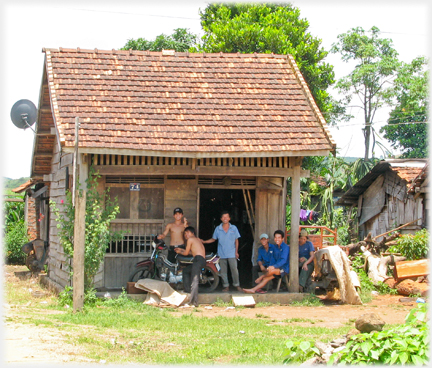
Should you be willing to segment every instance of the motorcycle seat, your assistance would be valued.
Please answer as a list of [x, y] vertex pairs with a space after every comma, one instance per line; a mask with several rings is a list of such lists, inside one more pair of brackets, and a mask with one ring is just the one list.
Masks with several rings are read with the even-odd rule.
[[[192, 256], [185, 256], [178, 254], [177, 256], [177, 260], [182, 263], [192, 263], [194, 257]], [[206, 261], [208, 261], [215, 257], [215, 254], [213, 253], [209, 253], [211, 254], [206, 254], [206, 258], [205, 256]]]

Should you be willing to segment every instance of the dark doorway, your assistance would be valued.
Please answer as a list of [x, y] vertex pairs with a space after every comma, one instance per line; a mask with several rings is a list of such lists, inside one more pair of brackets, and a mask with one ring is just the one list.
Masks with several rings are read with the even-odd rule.
[[[251, 261], [254, 240], [248, 216], [243, 191], [240, 189], [200, 189], [199, 231], [199, 237], [204, 240], [211, 239], [214, 229], [221, 224], [220, 215], [223, 210], [230, 211], [231, 223], [237, 227], [241, 236], [239, 240], [239, 259], [238, 266], [240, 282], [240, 287], [250, 287], [251, 283], [252, 262]], [[217, 241], [206, 245], [206, 252], [217, 252]], [[250, 189], [251, 202], [255, 204], [255, 191]], [[230, 286], [232, 285], [230, 275], [229, 273]]]

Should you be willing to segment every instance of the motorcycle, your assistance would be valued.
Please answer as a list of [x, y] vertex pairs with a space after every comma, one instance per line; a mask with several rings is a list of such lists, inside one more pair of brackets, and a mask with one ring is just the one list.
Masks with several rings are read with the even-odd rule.
[[[176, 255], [176, 262], [170, 262], [167, 256], [168, 252], [168, 248], [164, 241], [155, 237], [152, 243], [153, 251], [150, 257], [138, 262], [129, 276], [129, 282], [136, 282], [141, 279], [149, 278], [168, 282], [176, 289], [182, 288], [182, 271], [185, 267], [193, 262], [193, 256], [188, 256]], [[199, 288], [200, 292], [211, 292], [215, 290], [219, 283], [219, 274], [220, 268], [219, 261], [219, 257], [213, 253], [206, 255], [206, 265], [201, 271], [199, 283]]]

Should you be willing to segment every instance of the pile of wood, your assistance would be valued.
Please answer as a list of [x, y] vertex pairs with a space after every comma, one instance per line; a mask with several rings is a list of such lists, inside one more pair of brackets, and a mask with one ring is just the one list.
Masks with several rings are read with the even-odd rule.
[[[425, 296], [429, 288], [428, 278], [429, 272], [429, 263], [427, 259], [416, 260], [412, 261], [406, 261], [406, 257], [404, 257], [399, 254], [386, 252], [389, 247], [396, 244], [396, 239], [401, 235], [396, 231], [412, 223], [408, 223], [390, 231], [372, 238], [371, 233], [362, 241], [347, 246], [350, 256], [358, 256], [360, 250], [365, 260], [364, 266], [363, 266], [369, 277], [375, 285], [380, 281], [386, 283], [389, 287], [397, 289], [398, 293], [402, 295], [420, 295]], [[393, 277], [388, 276], [389, 270], [393, 270]], [[394, 233], [392, 236], [386, 237], [389, 233]], [[383, 237], [381, 241], [376, 240], [381, 237]]]

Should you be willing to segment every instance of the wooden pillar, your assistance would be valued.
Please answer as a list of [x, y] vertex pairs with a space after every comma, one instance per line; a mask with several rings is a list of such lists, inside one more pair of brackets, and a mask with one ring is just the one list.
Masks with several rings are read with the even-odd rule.
[[[74, 163], [74, 204], [75, 208], [74, 231], [74, 243], [73, 266], [73, 311], [76, 312], [82, 310], [84, 303], [84, 267], [85, 245], [85, 224], [87, 180], [88, 176], [88, 159], [87, 155], [79, 153], [79, 118], [75, 118], [75, 140]], [[77, 182], [79, 178], [80, 190], [78, 190]]]
[[74, 235], [73, 273], [73, 308], [74, 312], [82, 310], [84, 303], [84, 262], [85, 240], [85, 218], [86, 196], [86, 190], [81, 191], [81, 196], [80, 191], [76, 190], [75, 195], [75, 212]]
[[300, 211], [300, 174], [302, 158], [296, 158], [294, 162], [291, 193], [291, 220], [290, 243], [290, 255], [289, 288], [288, 286], [289, 292], [299, 292], [299, 280], [298, 263], [299, 265], [298, 255], [299, 251], [298, 246], [299, 229], [300, 223], [299, 217]]

